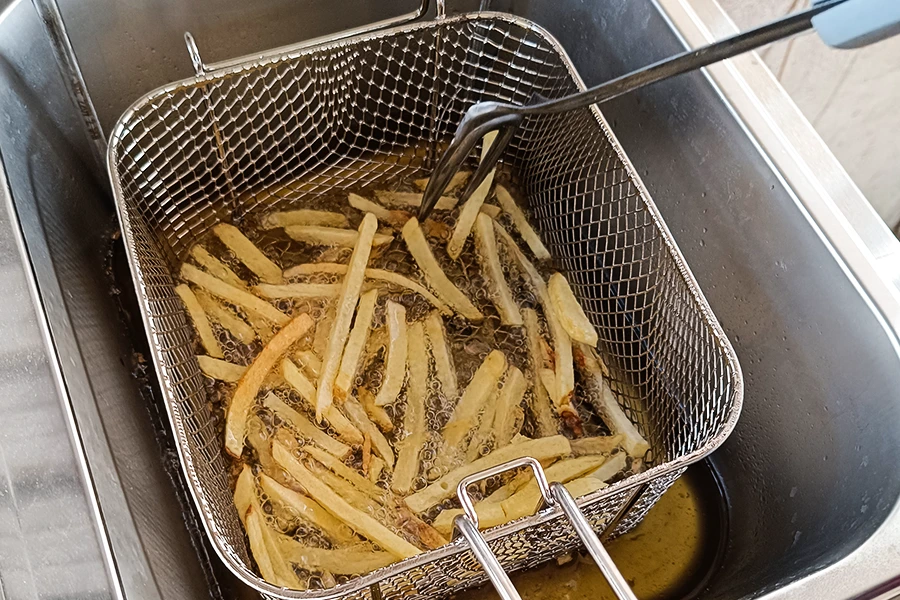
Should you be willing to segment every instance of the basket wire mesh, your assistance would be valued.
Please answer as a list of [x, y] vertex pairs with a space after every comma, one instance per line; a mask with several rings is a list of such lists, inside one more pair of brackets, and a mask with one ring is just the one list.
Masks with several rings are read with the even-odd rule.
[[[269, 585], [254, 573], [228, 482], [222, 447], [193, 350], [192, 327], [174, 291], [173, 276], [194, 241], [220, 221], [239, 222], [253, 210], [296, 208], [317, 195], [424, 175], [470, 104], [484, 99], [524, 103], [535, 93], [553, 99], [585, 87], [558, 42], [533, 23], [504, 13], [478, 13], [401, 27], [282, 54], [166, 86], [143, 97], [121, 118], [112, 135], [108, 161], [126, 246], [146, 328], [187, 478], [205, 527], [222, 559], [240, 578], [268, 596], [286, 598], [440, 597], [485, 582], [484, 572], [462, 540], [323, 591], [289, 591]], [[500, 167], [523, 194], [542, 236], [600, 334], [599, 348], [617, 380], [629, 383], [617, 396], [622, 408], [651, 442], [650, 469], [578, 500], [594, 529], [603, 530], [615, 521], [612, 536], [634, 527], [686, 466], [718, 448], [735, 425], [742, 399], [742, 378], [735, 354], [639, 179], [596, 107], [526, 120], [504, 154]], [[537, 565], [577, 545], [577, 538], [557, 513], [545, 511], [486, 532], [489, 544], [507, 571]], [[288, 193], [271, 192], [290, 180], [305, 182]]]

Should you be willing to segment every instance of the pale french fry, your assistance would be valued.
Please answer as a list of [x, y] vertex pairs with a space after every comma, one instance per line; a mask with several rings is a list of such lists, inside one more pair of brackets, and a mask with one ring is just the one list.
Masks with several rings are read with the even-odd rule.
[[412, 214], [402, 211], [389, 209], [363, 197], [356, 194], [350, 193], [348, 196], [348, 202], [354, 208], [363, 212], [372, 213], [381, 221], [396, 227], [401, 227]]
[[[286, 358], [282, 360], [282, 375], [284, 379], [298, 394], [306, 403], [309, 408], [314, 408], [315, 404], [316, 390], [314, 385], [299, 369], [290, 359]], [[344, 442], [354, 445], [363, 444], [363, 435], [336, 406], [332, 405], [325, 411], [323, 418]]]
[[[443, 193], [448, 194], [453, 193], [467, 181], [471, 174], [471, 171], [462, 170], [455, 172]], [[423, 178], [421, 179], [417, 179], [413, 182], [420, 190], [424, 191], [427, 187], [430, 178]]]
[[458, 483], [466, 476], [517, 458], [528, 456], [540, 461], [570, 455], [571, 449], [568, 439], [561, 435], [550, 437], [523, 441], [498, 449], [483, 457], [453, 470], [423, 489], [407, 497], [404, 502], [414, 513], [422, 513], [446, 499], [455, 496]]
[[182, 301], [189, 316], [200, 339], [201, 344], [210, 356], [220, 359], [224, 357], [224, 353], [213, 332], [206, 313], [201, 306], [191, 289], [185, 284], [176, 285], [175, 291]]
[[[344, 229], [316, 226], [291, 226], [284, 229], [287, 235], [293, 239], [307, 244], [344, 247], [355, 247], [359, 238], [359, 232], [349, 229]], [[375, 233], [370, 245], [378, 246], [390, 243], [394, 237], [390, 235]]]
[[594, 408], [609, 428], [613, 434], [622, 434], [624, 438], [622, 444], [628, 454], [635, 458], [642, 458], [650, 448], [649, 443], [625, 414], [619, 405], [607, 381], [603, 376], [600, 365], [595, 357], [593, 349], [584, 344], [575, 344], [575, 355], [581, 369], [595, 392], [587, 396]]
[[619, 453], [612, 456], [599, 467], [588, 473], [589, 476], [605, 482], [612, 478], [624, 469], [627, 461], [625, 453]]
[[366, 513], [372, 515], [377, 514], [384, 509], [384, 505], [370, 496], [358, 490], [350, 483], [318, 463], [312, 462], [306, 464], [307, 468], [323, 483], [327, 485], [331, 489], [353, 507]]
[[319, 274], [345, 274], [349, 265], [331, 262], [314, 262], [312, 263], [302, 263], [289, 268], [284, 271], [284, 277], [289, 278], [300, 276]]
[[368, 436], [364, 436], [364, 442], [362, 446], [362, 455], [361, 459], [362, 463], [362, 469], [363, 473], [367, 475], [369, 466], [372, 456], [372, 449], [371, 438]]
[[194, 292], [198, 302], [209, 317], [217, 322], [241, 343], [246, 344], [250, 344], [257, 337], [254, 329], [229, 309], [224, 306], [210, 294], [202, 289], [198, 289]]
[[247, 284], [228, 267], [218, 259], [213, 256], [202, 246], [198, 244], [191, 248], [190, 254], [195, 261], [213, 276], [231, 285], [242, 289], [247, 288]]
[[330, 332], [326, 351], [323, 357], [323, 364], [317, 387], [316, 418], [320, 422], [325, 411], [333, 402], [334, 381], [338, 372], [343, 351], [350, 329], [352, 318], [358, 302], [377, 225], [377, 220], [373, 215], [367, 214], [360, 225], [358, 239], [352, 254], [347, 272], [342, 283], [340, 296], [338, 300], [335, 319]]
[[249, 311], [245, 311], [245, 317], [247, 321], [254, 330], [257, 337], [265, 344], [269, 342], [275, 335], [275, 331], [271, 323], [257, 314]]
[[[451, 258], [458, 259], [463, 249], [477, 217], [493, 183], [495, 169], [492, 168], [486, 177], [465, 203], [460, 211], [456, 221], [456, 225], [447, 246], [447, 251]], [[497, 131], [491, 131], [483, 137], [482, 151], [481, 155], [483, 161], [486, 156], [497, 135]]]
[[331, 549], [326, 549], [304, 545], [296, 540], [282, 534], [279, 539], [283, 555], [287, 560], [298, 565], [305, 570], [314, 571], [325, 571], [338, 575], [359, 575], [368, 573], [396, 562], [397, 558], [387, 552], [379, 551], [367, 543], [358, 543], [346, 547]]
[[[375, 195], [382, 204], [393, 206], [412, 207], [417, 208], [421, 205], [423, 194], [414, 192], [375, 191]], [[452, 210], [458, 202], [457, 198], [450, 196], [441, 196], [435, 206], [435, 210]]]
[[431, 312], [425, 321], [425, 330], [432, 355], [435, 361], [436, 375], [445, 397], [452, 400], [458, 396], [458, 385], [456, 371], [453, 365], [449, 347], [447, 341], [441, 316], [436, 312]]
[[246, 430], [246, 421], [263, 381], [278, 361], [297, 340], [304, 335], [313, 322], [307, 314], [301, 314], [284, 327], [259, 353], [238, 383], [227, 411], [225, 430], [225, 447], [230, 454], [235, 457], [241, 456]]
[[[330, 303], [321, 319], [317, 321], [315, 332], [312, 345], [312, 350], [318, 357], [324, 357], [327, 349], [329, 340], [335, 319], [337, 308], [336, 304]], [[321, 360], [319, 377], [321, 377]]]
[[395, 428], [390, 417], [385, 409], [375, 404], [375, 397], [366, 387], [362, 386], [357, 391], [357, 398], [369, 417], [378, 427], [382, 432], [389, 433]]
[[245, 524], [247, 511], [250, 507], [256, 493], [255, 489], [256, 485], [250, 467], [244, 464], [240, 475], [237, 480], [233, 496], [235, 506], [237, 510], [239, 517]]
[[555, 372], [551, 369], [547, 368], [542, 368], [538, 370], [538, 376], [542, 386], [548, 395], [554, 393], [557, 389]]
[[495, 442], [495, 449], [509, 444], [514, 436], [518, 433], [524, 421], [524, 411], [521, 405], [527, 388], [526, 380], [522, 372], [516, 366], [511, 366], [508, 371], [500, 393], [493, 421], [493, 426]]
[[251, 312], [278, 326], [285, 326], [292, 319], [287, 315], [281, 312], [271, 305], [247, 291], [224, 282], [190, 264], [186, 263], [181, 266], [181, 275], [184, 279], [201, 287], [216, 296], [247, 311]]
[[499, 401], [499, 390], [494, 389], [485, 405], [478, 427], [470, 440], [468, 449], [466, 455], [467, 460], [470, 462], [477, 459], [482, 454], [482, 450], [490, 443], [493, 447], [494, 431], [494, 421]]
[[572, 451], [574, 456], [609, 454], [614, 450], [622, 445], [625, 439], [625, 435], [620, 434], [609, 436], [584, 437], [571, 441]]
[[291, 566], [282, 554], [276, 538], [280, 533], [274, 530], [266, 518], [258, 499], [253, 506], [254, 514], [259, 517], [260, 533], [262, 537], [276, 578], [277, 584], [284, 588], [300, 590], [306, 588], [305, 584], [301, 582]]
[[493, 350], [484, 360], [477, 370], [453, 411], [452, 415], [442, 431], [442, 435], [447, 444], [451, 448], [457, 447], [478, 423], [478, 418], [486, 402], [496, 387], [506, 368], [506, 358], [502, 351]]
[[293, 490], [282, 485], [266, 474], [260, 474], [260, 486], [263, 492], [268, 496], [269, 500], [279, 504], [294, 516], [300, 517], [316, 526], [334, 542], [342, 544], [350, 544], [357, 540], [351, 529], [341, 521], [337, 519], [315, 501]]
[[384, 460], [377, 456], [373, 456], [370, 460], [369, 469], [367, 476], [372, 483], [377, 483], [379, 480], [386, 466], [386, 464]]
[[[532, 393], [529, 405], [538, 438], [558, 434], [558, 423], [554, 416], [549, 394], [540, 381], [536, 381], [533, 374], [531, 383]], [[544, 365], [542, 352], [543, 340], [541, 336], [537, 313], [531, 308], [525, 308], [522, 312], [528, 344], [529, 354], [535, 375]]]
[[295, 353], [294, 357], [299, 364], [308, 375], [317, 380], [322, 366], [320, 358], [311, 350], [302, 350]]
[[[246, 443], [256, 454], [256, 461], [264, 472], [284, 485], [288, 483], [288, 479], [284, 474], [283, 470], [275, 463], [271, 455], [271, 441], [272, 437], [269, 433], [266, 427], [258, 416], [255, 415], [248, 420]], [[289, 436], [293, 440], [297, 440], [285, 431], [278, 430], [274, 435], [284, 435]]]
[[370, 437], [374, 451], [385, 461], [386, 467], [389, 471], [393, 469], [394, 461], [394, 455], [390, 444], [381, 432], [369, 418], [361, 404], [354, 397], [348, 397], [345, 401], [344, 406], [347, 416], [363, 434]]
[[491, 292], [491, 299], [497, 309], [502, 324], [506, 325], [519, 326], [523, 325], [523, 320], [504, 275], [498, 253], [492, 219], [485, 214], [479, 214], [476, 219], [474, 231], [474, 236], [477, 250], [476, 254], [481, 264], [482, 270]]
[[388, 333], [388, 347], [382, 384], [376, 396], [375, 402], [376, 406], [384, 406], [395, 401], [405, 381], [407, 368], [408, 340], [405, 307], [388, 299], [386, 310], [386, 325]]
[[483, 321], [483, 315], [465, 295], [462, 291], [457, 288], [446, 275], [435, 258], [427, 241], [420, 227], [417, 219], [413, 216], [402, 229], [402, 235], [410, 253], [422, 271], [426, 280], [436, 294], [449, 304], [452, 308], [471, 321]]
[[263, 282], [273, 284], [282, 283], [282, 269], [257, 248], [239, 229], [229, 224], [221, 223], [212, 228], [215, 234], [249, 270], [256, 274]]
[[484, 203], [481, 208], [480, 211], [481, 214], [485, 214], [493, 219], [497, 219], [502, 213], [502, 209], [500, 207], [490, 204]]
[[403, 426], [406, 436], [399, 444], [399, 451], [396, 465], [391, 483], [391, 489], [400, 495], [407, 495], [412, 489], [414, 481], [420, 470], [419, 456], [427, 438], [425, 407], [429, 369], [425, 340], [425, 328], [421, 322], [415, 322], [410, 326], [408, 343], [409, 357], [409, 377]]
[[253, 287], [253, 291], [261, 297], [269, 299], [290, 299], [331, 298], [336, 296], [340, 291], [340, 284], [323, 284], [301, 283], [275, 285], [271, 284], [260, 284]]
[[405, 506], [398, 506], [395, 525], [412, 536], [428, 549], [435, 549], [445, 545], [450, 541], [433, 527], [425, 522], [413, 513]]
[[327, 452], [315, 446], [309, 445], [303, 448], [304, 451], [327, 468], [353, 485], [358, 490], [366, 494], [381, 503], [386, 503], [386, 492], [371, 482], [354, 469], [348, 466]]
[[[475, 504], [475, 509], [478, 516], [479, 526], [482, 530], [502, 524], [508, 520], [500, 502], [487, 502], [483, 501]], [[462, 509], [449, 509], [441, 511], [434, 520], [432, 526], [443, 535], [450, 536], [453, 530], [455, 518], [463, 513]]]
[[[561, 459], [545, 469], [545, 475], [548, 482], [560, 482], [564, 483], [592, 472], [610, 459], [604, 455], [591, 455], [574, 458]], [[527, 479], [519, 480], [522, 484], [517, 489], [513, 487], [513, 496], [523, 493], [534, 497], [537, 501], [540, 497], [540, 490], [529, 469]]]
[[349, 227], [349, 221], [346, 216], [339, 213], [307, 209], [291, 210], [266, 214], [261, 220], [261, 226], [266, 229], [281, 228], [291, 226], [323, 226], [344, 228]]
[[375, 543], [386, 551], [401, 559], [417, 555], [421, 551], [367, 514], [351, 506], [330, 488], [314, 476], [311, 472], [292, 456], [289, 450], [276, 443], [273, 447], [273, 456], [296, 480], [300, 482], [309, 495], [336, 517], [344, 522], [358, 533]]
[[509, 193], [502, 185], [498, 185], [495, 190], [496, 196], [504, 212], [508, 213], [512, 219], [514, 225], [525, 242], [531, 250], [535, 257], [541, 260], [547, 260], [552, 257], [537, 233], [532, 227], [524, 213]]
[[335, 456], [342, 459], [349, 455], [352, 450], [349, 446], [333, 438], [317, 427], [308, 419], [285, 403], [273, 393], [269, 393], [264, 397], [263, 404], [285, 422], [302, 437], [311, 441]]
[[245, 521], [246, 532], [250, 543], [251, 552], [263, 579], [274, 585], [281, 585], [281, 581], [275, 571], [272, 559], [269, 554], [263, 531], [265, 525], [259, 511], [252, 506], [248, 509]]
[[231, 383], [237, 383], [245, 372], [247, 367], [204, 355], [198, 355], [197, 358], [201, 371], [206, 375], [212, 378]]
[[550, 297], [560, 322], [572, 340], [595, 347], [598, 342], [598, 335], [595, 328], [586, 315], [564, 276], [560, 273], [554, 273], [550, 278], [548, 284]]
[[378, 290], [371, 290], [361, 295], [353, 325], [345, 346], [339, 370], [335, 380], [335, 395], [344, 399], [352, 389], [359, 367], [361, 359], [371, 327], [378, 296]]

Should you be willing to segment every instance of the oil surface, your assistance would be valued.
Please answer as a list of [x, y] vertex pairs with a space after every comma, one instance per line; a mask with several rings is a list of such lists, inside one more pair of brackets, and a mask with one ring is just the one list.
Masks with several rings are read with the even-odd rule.
[[[673, 600], [691, 597], [697, 593], [716, 564], [725, 530], [724, 502], [714, 474], [705, 462], [692, 467], [665, 493], [640, 524], [629, 533], [610, 542], [607, 549], [640, 600]], [[575, 560], [560, 567], [554, 563], [512, 576], [513, 582], [523, 598], [570, 600], [617, 600], [615, 595], [589, 557], [577, 555]], [[460, 600], [493, 600], [499, 597], [491, 587], [485, 587], [456, 597]]]

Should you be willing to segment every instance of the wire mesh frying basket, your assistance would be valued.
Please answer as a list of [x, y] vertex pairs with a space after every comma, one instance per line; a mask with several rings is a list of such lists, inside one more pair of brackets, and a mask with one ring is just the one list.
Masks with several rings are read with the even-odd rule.
[[[145, 324], [185, 473], [206, 530], [222, 559], [242, 580], [268, 596], [282, 598], [436, 598], [485, 582], [485, 574], [465, 538], [323, 591], [289, 591], [270, 585], [254, 573], [228, 481], [221, 439], [194, 354], [192, 327], [174, 291], [173, 276], [194, 241], [220, 221], [238, 221], [253, 210], [296, 208], [317, 195], [425, 174], [468, 107], [481, 99], [525, 103], [536, 93], [552, 99], [585, 88], [558, 42], [534, 23], [503, 13], [477, 13], [402, 26], [250, 60], [163, 87], [145, 96], [123, 115], [112, 134], [108, 162], [128, 256]], [[599, 349], [617, 380], [629, 383], [616, 399], [654, 448], [645, 458], [649, 469], [577, 500], [591, 527], [614, 537], [632, 528], [689, 464], [709, 454], [725, 440], [737, 421], [742, 399], [742, 379], [737, 358], [637, 175], [596, 107], [525, 120], [503, 156], [500, 168], [523, 192], [538, 230], [600, 334]], [[488, 545], [506, 571], [535, 566], [577, 546], [578, 538], [556, 508], [484, 532]], [[307, 182], [287, 195], [260, 192], [294, 179]]]

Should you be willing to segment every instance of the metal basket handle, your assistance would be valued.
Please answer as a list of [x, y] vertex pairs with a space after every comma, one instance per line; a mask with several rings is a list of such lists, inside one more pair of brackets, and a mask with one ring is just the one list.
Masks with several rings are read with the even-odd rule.
[[519, 594], [478, 528], [478, 516], [468, 490], [470, 485], [513, 469], [527, 466], [531, 468], [545, 504], [552, 507], [559, 506], [573, 527], [619, 600], [638, 600], [635, 595], [594, 532], [591, 526], [566, 488], [558, 482], [548, 483], [541, 463], [532, 457], [523, 457], [496, 466], [463, 478], [457, 486], [457, 493], [464, 513], [455, 518], [454, 525], [469, 543], [476, 558], [485, 570], [491, 582], [502, 600], [522, 600]]

